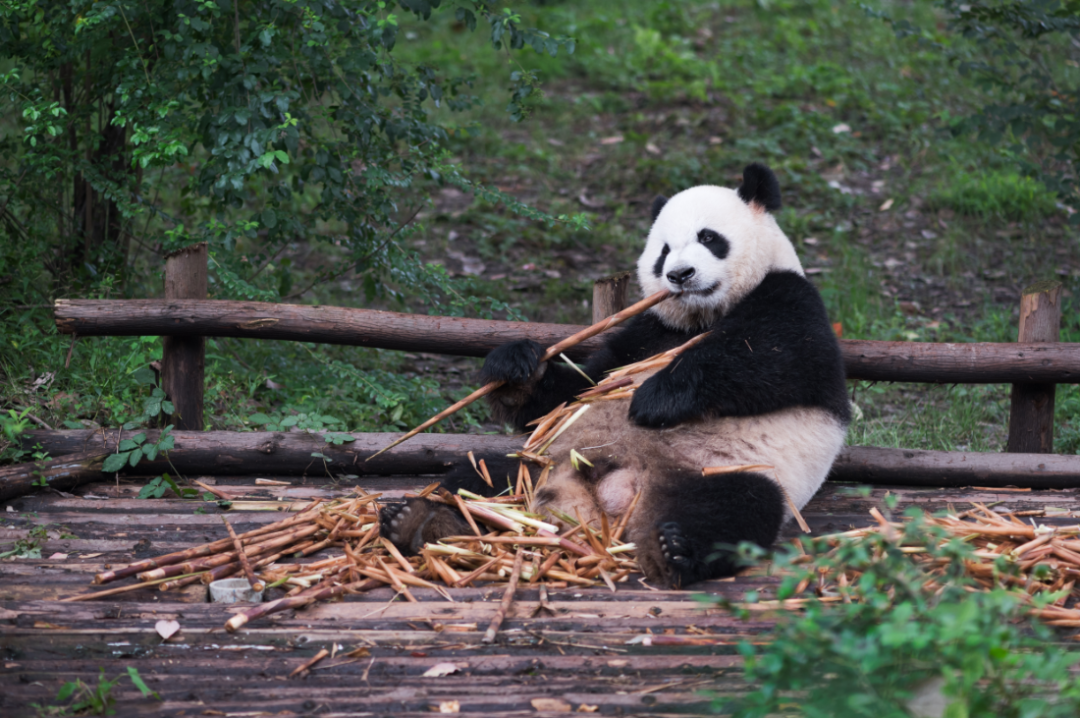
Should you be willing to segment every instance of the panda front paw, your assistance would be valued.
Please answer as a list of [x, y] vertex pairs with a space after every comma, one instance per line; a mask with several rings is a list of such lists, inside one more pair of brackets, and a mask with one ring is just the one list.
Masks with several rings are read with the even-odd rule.
[[482, 382], [502, 381], [511, 384], [522, 384], [541, 378], [546, 365], [542, 365], [540, 360], [544, 353], [543, 345], [531, 340], [519, 340], [498, 346], [488, 354], [481, 369], [480, 378]]
[[695, 397], [674, 384], [667, 372], [659, 372], [647, 380], [635, 391], [629, 409], [629, 416], [637, 425], [650, 428], [666, 428], [674, 426], [699, 416], [695, 406]]

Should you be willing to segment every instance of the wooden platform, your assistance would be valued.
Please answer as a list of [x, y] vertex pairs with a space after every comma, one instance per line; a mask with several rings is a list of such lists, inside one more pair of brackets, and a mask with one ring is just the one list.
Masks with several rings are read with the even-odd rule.
[[[553, 590], [549, 596], [554, 615], [539, 610], [538, 590], [523, 588], [494, 645], [483, 645], [480, 640], [502, 596], [502, 586], [454, 590], [452, 603], [430, 591], [413, 589], [419, 603], [392, 602], [392, 591], [384, 589], [255, 622], [233, 636], [222, 630], [230, 609], [207, 603], [204, 586], [167, 594], [148, 589], [90, 602], [60, 603], [56, 599], [87, 591], [94, 572], [226, 536], [217, 505], [191, 501], [134, 499], [139, 481], [83, 486], [77, 498], [45, 494], [13, 500], [1, 507], [7, 528], [0, 528], [0, 552], [36, 524], [49, 528], [41, 558], [0, 561], [0, 716], [36, 715], [30, 704], [52, 705], [63, 682], [78, 678], [95, 685], [101, 668], [110, 679], [134, 667], [161, 699], [142, 698], [126, 678], [114, 689], [116, 716], [166, 714], [171, 716], [338, 715], [429, 714], [457, 706], [461, 713], [542, 715], [562, 710], [593, 711], [606, 715], [700, 713], [708, 710], [711, 697], [745, 690], [735, 646], [743, 639], [763, 640], [770, 624], [766, 616], [745, 623], [700, 599], [721, 596], [737, 599], [753, 587], [767, 597], [777, 582], [763, 573], [698, 585], [691, 591], [656, 591], [635, 582], [621, 585], [615, 594], [604, 588]], [[1016, 510], [1075, 507], [1079, 490], [1029, 492], [931, 489], [877, 488], [864, 497], [853, 485], [828, 484], [803, 512], [816, 535], [870, 524], [867, 513], [890, 490], [899, 500], [898, 511], [912, 504], [931, 511], [978, 501]], [[349, 486], [313, 479], [293, 479], [290, 487], [256, 487], [252, 478], [217, 479], [222, 489], [254, 497], [234, 504], [229, 521], [243, 531], [277, 519], [296, 501], [347, 494]], [[429, 483], [423, 476], [364, 481], [364, 488], [391, 498]], [[288, 675], [325, 647], [333, 653], [302, 678]], [[177, 620], [182, 631], [163, 642], [153, 626], [161, 619]], [[452, 663], [457, 671], [441, 678], [422, 675], [441, 663]]]

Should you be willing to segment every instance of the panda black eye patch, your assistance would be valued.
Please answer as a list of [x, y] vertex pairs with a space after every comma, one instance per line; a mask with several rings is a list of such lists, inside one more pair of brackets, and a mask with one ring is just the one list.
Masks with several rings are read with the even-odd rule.
[[710, 229], [702, 229], [698, 234], [698, 242], [706, 246], [718, 259], [724, 259], [728, 255], [730, 247], [728, 240], [722, 235]]
[[654, 265], [653, 270], [654, 276], [660, 277], [663, 271], [664, 263], [667, 255], [669, 254], [670, 250], [669, 246], [665, 244], [661, 252]]

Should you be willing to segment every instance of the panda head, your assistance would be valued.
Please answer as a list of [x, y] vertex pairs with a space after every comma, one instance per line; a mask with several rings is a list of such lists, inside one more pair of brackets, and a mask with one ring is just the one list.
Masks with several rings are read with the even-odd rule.
[[652, 205], [653, 224], [644, 250], [638, 261], [638, 282], [646, 296], [666, 288], [677, 295], [652, 309], [668, 327], [689, 331], [701, 330], [723, 315], [756, 287], [770, 271], [787, 270], [804, 274], [792, 245], [770, 213], [780, 207], [779, 185], [773, 172], [763, 165], [755, 163], [745, 167], [742, 185], [736, 190], [708, 185], [687, 189], [668, 199], [659, 196]]

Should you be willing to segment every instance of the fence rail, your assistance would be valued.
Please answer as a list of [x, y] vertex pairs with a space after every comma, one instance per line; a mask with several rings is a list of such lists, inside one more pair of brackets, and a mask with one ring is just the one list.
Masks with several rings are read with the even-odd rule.
[[[338, 344], [453, 355], [482, 357], [502, 343], [527, 337], [548, 346], [584, 328], [577, 325], [519, 322], [422, 315], [364, 309], [219, 300], [86, 300], [58, 299], [55, 304], [55, 321], [60, 332], [82, 336], [113, 336], [234, 337]], [[849, 379], [863, 380], [938, 383], [1080, 383], [1080, 343], [935, 343], [840, 340]], [[568, 351], [571, 356], [579, 358], [593, 351], [603, 340], [596, 337]]]

